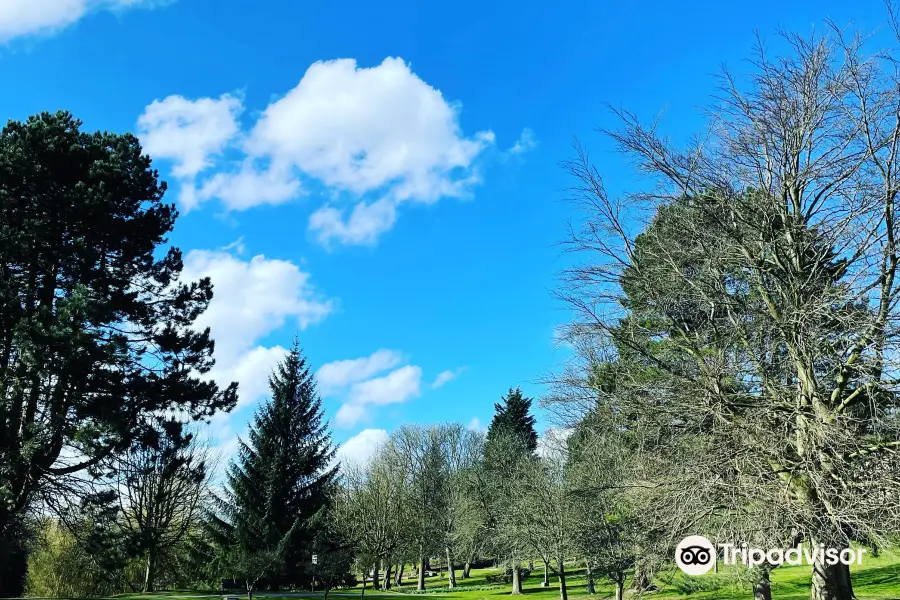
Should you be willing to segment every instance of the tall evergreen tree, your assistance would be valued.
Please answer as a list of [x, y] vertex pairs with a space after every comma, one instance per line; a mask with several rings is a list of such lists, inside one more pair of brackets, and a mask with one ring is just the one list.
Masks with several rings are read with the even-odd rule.
[[507, 394], [502, 398], [500, 403], [495, 403], [495, 414], [492, 420], [487, 433], [487, 444], [490, 446], [502, 436], [507, 435], [516, 435], [521, 439], [525, 447], [531, 454], [537, 450], [538, 437], [535, 428], [535, 418], [530, 414], [532, 399], [524, 396], [519, 387], [509, 390]]
[[240, 441], [238, 456], [230, 465], [227, 475], [227, 495], [221, 504], [223, 514], [211, 522], [214, 537], [238, 563], [246, 563], [248, 557], [278, 553], [266, 578], [276, 585], [287, 583], [308, 583], [316, 516], [328, 506], [329, 490], [337, 472], [337, 467], [330, 467], [335, 452], [312, 374], [296, 340], [291, 350], [269, 378], [271, 397], [255, 414], [246, 442]]

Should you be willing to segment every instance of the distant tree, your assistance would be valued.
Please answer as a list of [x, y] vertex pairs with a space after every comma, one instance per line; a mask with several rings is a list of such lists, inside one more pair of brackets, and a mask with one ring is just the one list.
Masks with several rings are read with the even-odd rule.
[[519, 473], [522, 465], [535, 458], [538, 438], [535, 428], [535, 418], [530, 413], [532, 400], [524, 396], [519, 388], [509, 390], [500, 403], [495, 403], [495, 413], [487, 432], [484, 450], [484, 468], [490, 496], [490, 521], [501, 533], [495, 541], [496, 551], [507, 560], [512, 573], [512, 594], [521, 594], [521, 563], [528, 545], [519, 536], [520, 528], [515, 516], [508, 510], [514, 499], [519, 498], [524, 491], [521, 478], [517, 479], [514, 474]]
[[240, 441], [238, 455], [227, 471], [226, 494], [219, 506], [221, 512], [210, 519], [210, 530], [217, 543], [240, 557], [241, 564], [255, 572], [267, 561], [271, 563], [266, 575], [275, 583], [300, 583], [309, 582], [311, 549], [315, 536], [314, 517], [328, 505], [328, 494], [338, 469], [330, 465], [335, 453], [311, 372], [297, 341], [269, 379], [271, 396], [255, 414], [246, 442]]
[[442, 452], [443, 430], [438, 426], [424, 427], [404, 424], [394, 435], [391, 442], [400, 459], [403, 471], [407, 476], [410, 495], [412, 540], [418, 564], [418, 590], [425, 590], [425, 572], [428, 558], [445, 550], [443, 520], [447, 513], [448, 502], [446, 469]]
[[[34, 505], [36, 494], [59, 478], [93, 469], [152, 427], [166, 410], [181, 411], [196, 421], [235, 406], [236, 383], [223, 390], [203, 375], [213, 366], [210, 332], [192, 327], [213, 297], [209, 278], [196, 282], [179, 281], [183, 266], [181, 251], [164, 247], [178, 215], [174, 205], [163, 203], [165, 188], [134, 135], [81, 131], [81, 122], [66, 112], [37, 114], [24, 122], [10, 121], [0, 132], [0, 443], [0, 556], [7, 555], [3, 571], [23, 561], [11, 556], [19, 552], [17, 519]], [[6, 574], [0, 581], [0, 597], [20, 595], [22, 577]]]
[[[373, 587], [379, 587], [378, 569], [381, 563], [390, 561], [400, 548], [401, 544], [408, 541], [411, 528], [410, 524], [415, 518], [412, 502], [412, 491], [409, 487], [406, 471], [397, 468], [398, 455], [392, 443], [379, 448], [373, 458], [364, 464], [345, 464], [342, 468], [341, 500], [339, 504], [340, 518], [346, 528], [346, 535], [352, 539], [359, 555], [372, 557], [373, 562], [364, 569], [375, 568]], [[385, 573], [384, 585], [389, 588], [389, 573]]]
[[487, 434], [487, 443], [489, 447], [502, 433], [513, 434], [520, 436], [527, 451], [534, 453], [537, 449], [538, 437], [535, 428], [535, 417], [530, 414], [532, 399], [524, 396], [519, 388], [509, 390], [507, 394], [502, 398], [500, 403], [495, 403], [495, 413], [489, 426]]

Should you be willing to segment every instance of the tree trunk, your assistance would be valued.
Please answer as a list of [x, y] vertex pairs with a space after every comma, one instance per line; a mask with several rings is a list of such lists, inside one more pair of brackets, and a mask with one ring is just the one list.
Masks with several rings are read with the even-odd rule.
[[447, 545], [446, 550], [447, 562], [448, 584], [448, 588], [452, 589], [456, 588], [456, 578], [455, 569], [453, 561], [453, 557], [451, 552], [451, 548]]
[[514, 564], [512, 568], [512, 588], [511, 595], [517, 595], [522, 594], [521, 579], [520, 564]]
[[769, 569], [764, 567], [760, 572], [760, 576], [754, 584], [753, 589], [754, 600], [772, 600], [771, 583]]
[[615, 592], [615, 600], [623, 600], [624, 594], [625, 581], [624, 577], [619, 577], [615, 582], [616, 587]]
[[253, 600], [254, 585], [248, 583], [247, 586], [247, 594], [248, 600]]
[[652, 582], [649, 570], [646, 565], [639, 563], [635, 568], [634, 576], [631, 587], [635, 590], [642, 591], [647, 590], [651, 587]]
[[823, 556], [813, 563], [812, 572], [811, 600], [853, 600], [854, 596], [852, 588], [849, 566], [841, 564], [829, 565], [824, 563]]
[[366, 569], [364, 569], [363, 572], [361, 595], [361, 599], [364, 598], [366, 588], [367, 578]]
[[379, 572], [381, 559], [376, 559], [374, 563], [373, 572], [373, 590], [377, 590], [380, 589], [380, 576]]
[[155, 591], [154, 587], [156, 564], [156, 558], [153, 551], [151, 550], [147, 553], [145, 565], [145, 575], [142, 593], [152, 593]]
[[564, 560], [558, 560], [558, 568], [559, 566], [558, 574], [560, 593], [560, 600], [567, 600], [567, 589], [565, 575]]
[[425, 578], [426, 558], [423, 556], [420, 557], [418, 575], [417, 590], [420, 591], [425, 590]]
[[401, 562], [398, 566], [395, 579], [395, 585], [398, 587], [402, 586], [402, 581], [404, 573], [405, 566], [405, 562]]
[[547, 561], [545, 559], [544, 564], [544, 575], [541, 587], [549, 587], [549, 565]]
[[528, 565], [529, 571], [533, 571], [534, 569], [534, 563], [533, 559], [530, 559]]
[[391, 590], [392, 577], [391, 579], [393, 565], [391, 562], [387, 562], [385, 569], [384, 580], [384, 590]]
[[[587, 561], [586, 564], [587, 586], [587, 593], [591, 595], [596, 593], [595, 587], [595, 583], [590, 561]], [[545, 565], [545, 581], [547, 576], [546, 567]]]
[[470, 576], [471, 567], [472, 563], [472, 558], [468, 558], [465, 563], [464, 568], [462, 574], [462, 578], [465, 579], [469, 578]]

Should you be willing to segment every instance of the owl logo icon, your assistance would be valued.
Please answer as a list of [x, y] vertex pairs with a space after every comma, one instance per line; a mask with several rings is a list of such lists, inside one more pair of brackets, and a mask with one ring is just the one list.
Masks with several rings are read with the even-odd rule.
[[676, 546], [675, 559], [677, 566], [686, 574], [694, 576], [703, 575], [712, 569], [716, 561], [716, 552], [712, 543], [704, 536], [693, 535], [685, 538]]

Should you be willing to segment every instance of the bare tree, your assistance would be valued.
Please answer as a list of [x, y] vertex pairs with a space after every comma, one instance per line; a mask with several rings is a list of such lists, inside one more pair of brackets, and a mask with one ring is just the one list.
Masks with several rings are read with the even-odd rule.
[[[411, 493], [407, 486], [406, 474], [396, 467], [398, 458], [392, 445], [388, 444], [379, 449], [369, 463], [343, 465], [342, 500], [340, 506], [341, 519], [347, 527], [360, 555], [371, 557], [372, 562], [365, 569], [374, 566], [375, 572], [373, 583], [377, 589], [379, 562], [391, 559], [409, 532], [409, 523], [413, 516], [411, 509]], [[385, 574], [385, 586], [388, 586], [389, 573]]]
[[528, 551], [541, 557], [545, 565], [551, 565], [558, 579], [561, 600], [568, 600], [565, 563], [574, 556], [574, 539], [576, 520], [574, 499], [570, 482], [566, 476], [567, 451], [564, 437], [549, 430], [544, 437], [543, 456], [536, 460], [523, 456], [512, 476], [524, 483], [522, 493], [511, 496], [509, 516], [505, 524], [516, 538], [521, 539]]
[[395, 434], [392, 439], [392, 444], [407, 476], [407, 484], [411, 494], [412, 517], [411, 522], [418, 563], [418, 578], [417, 589], [425, 590], [425, 570], [427, 559], [435, 553], [445, 550], [444, 539], [445, 528], [443, 526], [447, 512], [447, 479], [443, 453], [444, 437], [444, 428], [437, 426], [427, 427], [404, 425]]
[[[809, 38], [785, 34], [789, 54], [771, 58], [761, 45], [751, 61], [753, 72], [745, 82], [725, 71], [718, 100], [709, 111], [709, 130], [681, 149], [660, 134], [656, 123], [645, 125], [631, 113], [618, 111], [623, 127], [607, 133], [655, 186], [624, 197], [611, 198], [583, 147], [568, 167], [578, 182], [576, 198], [587, 214], [583, 226], [571, 228], [570, 248], [586, 259], [565, 273], [562, 296], [580, 315], [567, 334], [586, 363], [562, 376], [566, 383], [591, 390], [586, 371], [601, 363], [616, 373], [601, 399], [644, 436], [648, 460], [647, 474], [663, 489], [660, 513], [673, 537], [701, 527], [718, 528], [717, 535], [772, 547], [799, 540], [843, 549], [853, 541], [886, 545], [900, 524], [900, 483], [896, 478], [900, 440], [897, 406], [900, 327], [896, 206], [900, 141], [900, 71], [891, 52], [865, 53], [866, 38], [829, 25], [828, 35]], [[848, 567], [818, 562], [811, 567], [813, 600], [847, 600], [853, 596]], [[894, 10], [889, 11], [891, 29], [900, 40]]]
[[153, 438], [144, 440], [119, 458], [115, 470], [120, 501], [123, 528], [145, 560], [144, 592], [153, 592], [158, 561], [170, 549], [179, 544], [198, 523], [203, 501], [214, 467], [210, 450], [196, 440], [193, 434], [184, 432], [182, 423], [170, 421], [164, 423]]

